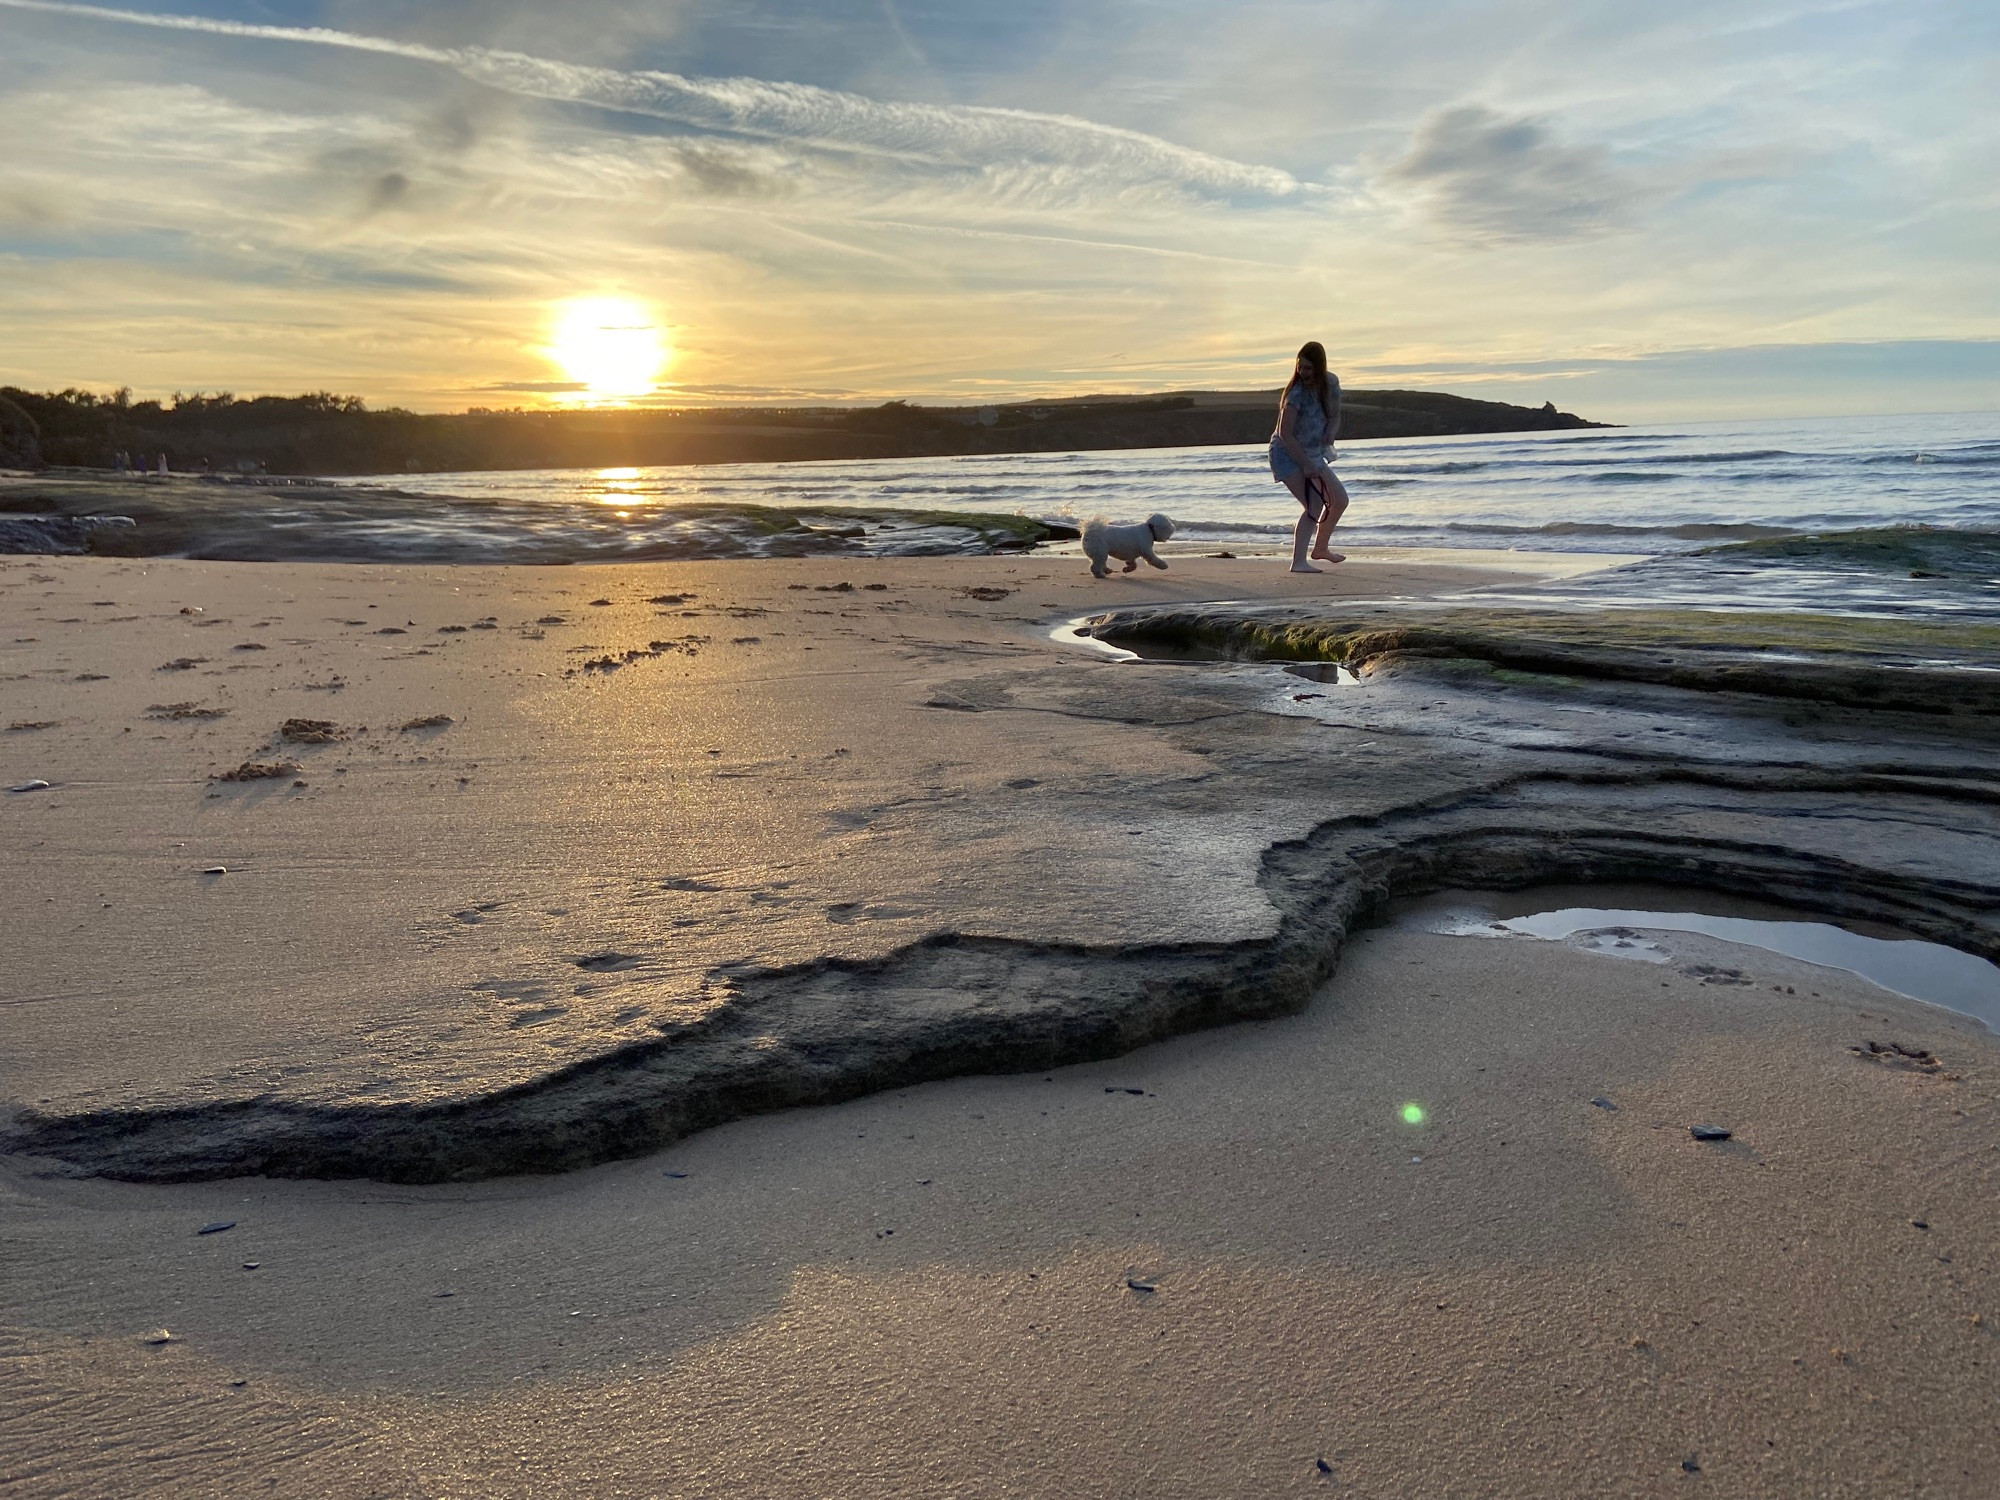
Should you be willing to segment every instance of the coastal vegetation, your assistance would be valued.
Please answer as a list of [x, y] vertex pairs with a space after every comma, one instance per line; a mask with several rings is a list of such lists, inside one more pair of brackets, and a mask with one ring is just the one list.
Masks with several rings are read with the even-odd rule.
[[[17, 455], [0, 463], [114, 468], [122, 455], [134, 466], [154, 468], [163, 455], [172, 470], [329, 475], [910, 457], [1245, 444], [1269, 437], [1277, 392], [1197, 391], [1154, 396], [1104, 396], [974, 407], [923, 406], [897, 401], [866, 407], [757, 407], [488, 410], [438, 415], [368, 407], [360, 398], [323, 392], [290, 397], [178, 394], [166, 402], [134, 400], [129, 390], [37, 392], [0, 387], [0, 439]], [[1549, 405], [1529, 408], [1430, 391], [1348, 391], [1341, 435], [1346, 440], [1601, 427]]]

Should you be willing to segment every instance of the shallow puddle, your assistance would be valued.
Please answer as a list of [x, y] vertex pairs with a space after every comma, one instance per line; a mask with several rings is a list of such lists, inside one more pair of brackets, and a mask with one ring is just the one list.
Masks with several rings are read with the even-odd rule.
[[1512, 893], [1450, 891], [1399, 906], [1391, 915], [1395, 926], [1448, 935], [1565, 940], [1594, 953], [1661, 963], [1671, 956], [1647, 934], [1665, 932], [1696, 933], [1860, 976], [1888, 991], [1969, 1015], [2000, 1032], [2000, 965], [1942, 944], [1913, 939], [1879, 923], [1836, 924], [1766, 904], [1670, 887], [1599, 887], [1547, 887]]
[[1095, 639], [1090, 622], [1097, 616], [1089, 614], [1064, 621], [1048, 632], [1048, 638], [1056, 644], [1089, 651], [1112, 660], [1180, 664], [1265, 666], [1318, 683], [1342, 686], [1359, 686], [1362, 680], [1352, 670], [1334, 663], [1317, 661], [1288, 662], [1272, 659], [1239, 660], [1197, 648], [1181, 649], [1146, 641], [1140, 651]]

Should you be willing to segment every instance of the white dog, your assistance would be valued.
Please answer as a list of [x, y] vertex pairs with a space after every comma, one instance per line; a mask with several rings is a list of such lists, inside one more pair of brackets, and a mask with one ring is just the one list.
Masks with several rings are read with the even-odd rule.
[[1091, 561], [1091, 573], [1100, 579], [1109, 575], [1108, 559], [1114, 557], [1125, 561], [1124, 572], [1133, 572], [1141, 557], [1155, 568], [1166, 569], [1168, 565], [1154, 554], [1154, 544], [1172, 537], [1176, 524], [1165, 515], [1156, 513], [1142, 523], [1114, 525], [1101, 516], [1092, 518], [1082, 529], [1082, 548]]

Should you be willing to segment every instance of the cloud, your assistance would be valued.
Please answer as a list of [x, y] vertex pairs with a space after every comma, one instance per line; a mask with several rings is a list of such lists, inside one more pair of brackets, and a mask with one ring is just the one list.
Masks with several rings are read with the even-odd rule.
[[1568, 145], [1555, 140], [1545, 126], [1532, 118], [1504, 116], [1483, 105], [1452, 106], [1432, 113], [1419, 124], [1407, 152], [1381, 174], [1387, 182], [1416, 191], [1438, 223], [1459, 235], [1490, 243], [1550, 241], [1602, 234], [1628, 227], [1648, 194], [1640, 184], [1613, 169], [1608, 150], [1600, 145]]
[[889, 101], [808, 85], [747, 78], [704, 78], [657, 71], [627, 71], [582, 65], [483, 47], [442, 47], [326, 29], [256, 25], [203, 17], [152, 14], [50, 0], [0, 0], [2, 7], [104, 22], [387, 55], [443, 67], [484, 86], [521, 96], [667, 120], [696, 130], [960, 169], [1001, 171], [1026, 164], [1124, 182], [1165, 186], [1199, 198], [1285, 199], [1301, 192], [1301, 183], [1284, 171], [1196, 151], [1150, 135], [1069, 116], [1008, 109]]

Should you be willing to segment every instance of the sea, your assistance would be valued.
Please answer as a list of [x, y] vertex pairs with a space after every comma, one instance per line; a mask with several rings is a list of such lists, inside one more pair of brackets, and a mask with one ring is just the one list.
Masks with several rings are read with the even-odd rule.
[[[1526, 596], [1597, 604], [1938, 614], [2000, 619], [2000, 412], [1965, 414], [1739, 421], [1358, 442], [1339, 447], [1334, 464], [1353, 500], [1336, 545], [1355, 554], [1427, 552], [1571, 554], [1570, 577]], [[716, 512], [749, 505], [791, 511], [829, 536], [859, 513], [1004, 513], [1075, 526], [1094, 515], [1131, 520], [1162, 511], [1177, 523], [1168, 551], [1267, 553], [1287, 549], [1298, 505], [1271, 476], [1262, 447], [1196, 447], [895, 460], [387, 476], [376, 482], [424, 495], [499, 502], [525, 526], [571, 533], [577, 561], [678, 551], [675, 541], [737, 553], [784, 548], [782, 535], [743, 539], [717, 534]], [[957, 549], [928, 525], [901, 536], [866, 525], [842, 544], [857, 554]], [[1608, 566], [1580, 572], [1573, 564], [1594, 555]]]
[[[1966, 414], [1714, 422], [1359, 442], [1341, 445], [1334, 464], [1353, 500], [1335, 545], [1359, 556], [1431, 554], [1564, 564], [1523, 597], [1613, 606], [1745, 608], [2000, 618], [2000, 412]], [[384, 475], [340, 480], [341, 504], [256, 485], [205, 491], [198, 542], [185, 555], [390, 561], [560, 564], [760, 555], [881, 556], [986, 552], [1011, 541], [989, 518], [1017, 516], [1074, 528], [1095, 515], [1134, 520], [1162, 511], [1177, 523], [1166, 553], [1270, 554], [1287, 551], [1297, 504], [1271, 477], [1262, 447], [1232, 446], [878, 460]]]

